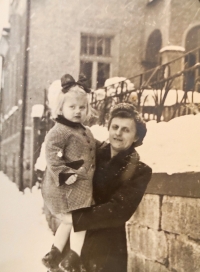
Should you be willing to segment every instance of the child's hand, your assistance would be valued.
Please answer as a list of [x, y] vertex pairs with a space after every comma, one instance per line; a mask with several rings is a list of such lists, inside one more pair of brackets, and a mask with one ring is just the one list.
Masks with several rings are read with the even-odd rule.
[[41, 182], [43, 179], [44, 175], [44, 171], [42, 171], [38, 169], [37, 168], [36, 173], [38, 182]]
[[70, 185], [74, 183], [77, 179], [77, 174], [73, 174], [75, 175], [71, 175], [65, 182], [65, 184]]

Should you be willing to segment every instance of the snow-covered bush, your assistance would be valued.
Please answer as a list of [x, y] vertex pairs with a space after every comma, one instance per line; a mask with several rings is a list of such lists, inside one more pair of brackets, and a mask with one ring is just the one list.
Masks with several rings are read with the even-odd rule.
[[95, 100], [98, 101], [103, 100], [106, 96], [111, 97], [122, 92], [123, 93], [125, 92], [134, 90], [134, 85], [130, 80], [125, 78], [126, 77], [114, 77], [107, 79], [104, 84], [104, 86], [103, 88], [92, 91], [95, 97]]

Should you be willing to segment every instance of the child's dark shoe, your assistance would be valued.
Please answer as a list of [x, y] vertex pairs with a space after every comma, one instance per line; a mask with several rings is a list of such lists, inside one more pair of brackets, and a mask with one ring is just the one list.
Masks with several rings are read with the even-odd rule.
[[50, 269], [54, 269], [58, 268], [58, 266], [60, 262], [62, 259], [62, 255], [60, 251], [59, 252], [58, 248], [53, 245], [50, 252], [48, 253], [43, 257], [42, 262], [46, 267]]
[[70, 250], [67, 254], [66, 256], [59, 265], [62, 271], [67, 272], [86, 272], [86, 270], [84, 268], [80, 258], [77, 253], [72, 250]]

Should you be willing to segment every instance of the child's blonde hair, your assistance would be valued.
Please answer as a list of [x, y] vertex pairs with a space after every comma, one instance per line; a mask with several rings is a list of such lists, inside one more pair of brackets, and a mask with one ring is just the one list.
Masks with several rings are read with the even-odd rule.
[[61, 89], [54, 104], [54, 106], [52, 109], [52, 116], [55, 120], [59, 115], [62, 115], [62, 108], [67, 95], [70, 94], [74, 94], [84, 96], [87, 98], [87, 120], [89, 120], [91, 116], [92, 112], [92, 110], [91, 106], [89, 102], [89, 94], [84, 91], [84, 89], [77, 85], [74, 86], [72, 86], [65, 94]]

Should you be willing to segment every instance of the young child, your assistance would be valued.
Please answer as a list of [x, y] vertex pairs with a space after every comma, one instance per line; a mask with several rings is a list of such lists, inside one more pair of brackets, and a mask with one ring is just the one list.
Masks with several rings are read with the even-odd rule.
[[90, 114], [90, 109], [88, 97], [89, 90], [85, 85], [79, 81], [75, 82], [72, 76], [67, 74], [61, 78], [62, 89], [59, 94], [51, 115], [55, 118], [56, 123], [46, 136], [45, 141], [45, 149], [47, 166], [44, 179], [42, 186], [42, 194], [47, 207], [54, 216], [62, 221], [55, 234], [54, 243], [50, 252], [46, 254], [42, 260], [43, 264], [48, 268], [53, 269], [59, 266], [64, 272], [64, 269], [60, 263], [63, 250], [70, 235], [70, 251], [66, 258], [68, 262], [78, 262], [85, 236], [85, 231], [75, 233], [73, 229], [72, 225], [68, 224], [67, 215], [71, 211], [81, 208], [90, 206], [92, 201], [92, 180], [95, 168], [95, 149], [96, 143], [89, 129], [83, 126], [82, 124]]

